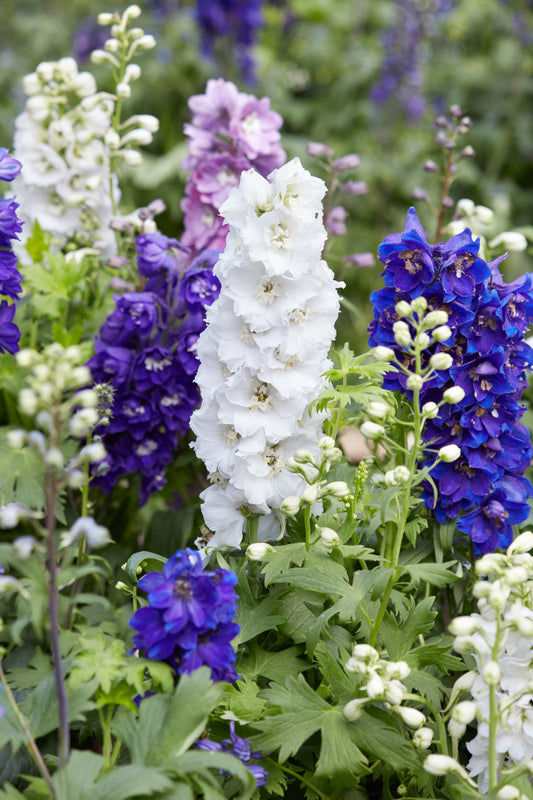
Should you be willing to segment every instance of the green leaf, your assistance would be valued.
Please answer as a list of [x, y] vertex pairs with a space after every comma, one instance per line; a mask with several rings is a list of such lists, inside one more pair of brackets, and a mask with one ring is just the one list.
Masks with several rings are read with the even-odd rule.
[[333, 709], [325, 715], [321, 725], [322, 743], [316, 769], [316, 776], [333, 780], [336, 786], [350, 787], [353, 783], [354, 775], [370, 774], [370, 770], [365, 766], [368, 762], [360, 749], [352, 740], [350, 734], [350, 726], [354, 723], [349, 723], [340, 709]]
[[0, 432], [0, 474], [2, 483], [0, 489], [0, 501], [2, 505], [14, 502], [18, 502], [31, 509], [40, 510], [44, 507], [45, 498], [44, 493], [44, 469], [41, 457], [34, 449], [26, 447], [21, 450], [14, 450], [7, 445], [6, 437], [9, 427], [1, 427]]
[[126, 573], [135, 584], [138, 580], [140, 571], [144, 572], [155, 571], [160, 571], [168, 559], [155, 553], [147, 551], [140, 551], [131, 555], [124, 567]]
[[172, 787], [172, 779], [159, 768], [135, 765], [125, 765], [116, 767], [99, 779], [87, 796], [87, 800], [127, 800], [131, 798], [149, 796]]
[[140, 704], [138, 720], [130, 713], [118, 714], [112, 724], [113, 733], [124, 742], [128, 749], [133, 763], [159, 767], [186, 750], [203, 731], [207, 724], [209, 714], [220, 700], [223, 688], [222, 684], [213, 684], [210, 677], [210, 670], [206, 667], [202, 667], [190, 675], [182, 675], [173, 695], [158, 695], [146, 698]]
[[[31, 732], [34, 737], [38, 738], [58, 729], [58, 705], [56, 691], [55, 677], [51, 675], [42, 682], [24, 701], [21, 705], [21, 709], [28, 719]], [[97, 682], [93, 681], [75, 689], [70, 689], [67, 684], [67, 697], [69, 722], [84, 722], [88, 711], [93, 710], [96, 706], [92, 699]]]
[[219, 769], [230, 773], [239, 779], [243, 787], [242, 791], [239, 795], [240, 800], [250, 800], [256, 790], [256, 783], [252, 774], [239, 759], [229, 753], [213, 751], [191, 750], [173, 759], [172, 768], [180, 775], [185, 775], [192, 773], [207, 773], [212, 769]]
[[410, 599], [409, 610], [403, 625], [399, 625], [396, 617], [392, 614], [387, 614], [380, 629], [380, 638], [392, 660], [402, 660], [409, 652], [413, 643], [418, 636], [428, 634], [432, 629], [437, 612], [432, 609], [436, 598], [430, 596], [417, 603]]
[[273, 579], [282, 574], [287, 572], [291, 564], [301, 565], [306, 558], [307, 554], [305, 543], [299, 542], [277, 547], [274, 552], [268, 553], [264, 556], [265, 565], [262, 571], [264, 577], [265, 587], [269, 586]]
[[56, 800], [88, 800], [89, 796], [93, 798], [92, 789], [106, 761], [102, 756], [91, 751], [83, 751], [73, 750], [66, 765], [57, 771], [52, 778], [55, 790]]
[[301, 647], [297, 646], [288, 647], [280, 651], [268, 651], [261, 648], [256, 642], [252, 642], [250, 648], [241, 657], [238, 662], [238, 670], [245, 678], [256, 679], [260, 676], [282, 683], [290, 675], [297, 675], [310, 666], [298, 657], [302, 652]]
[[408, 590], [423, 581], [439, 588], [445, 587], [458, 579], [457, 575], [448, 568], [452, 566], [456, 566], [456, 560], [438, 564], [432, 563], [412, 564], [406, 564], [402, 565], [402, 570], [410, 575], [411, 581], [407, 588]]
[[308, 566], [303, 568], [297, 567], [288, 569], [284, 574], [272, 579], [270, 583], [288, 583], [292, 587], [297, 587], [310, 590], [328, 596], [341, 596], [351, 589], [349, 582], [344, 577], [337, 575], [325, 567], [313, 566]]
[[260, 689], [256, 682], [245, 675], [244, 678], [238, 680], [235, 684], [230, 684], [226, 687], [224, 696], [228, 704], [230, 711], [239, 719], [244, 722], [252, 722], [262, 718], [264, 714], [265, 701], [258, 696]]

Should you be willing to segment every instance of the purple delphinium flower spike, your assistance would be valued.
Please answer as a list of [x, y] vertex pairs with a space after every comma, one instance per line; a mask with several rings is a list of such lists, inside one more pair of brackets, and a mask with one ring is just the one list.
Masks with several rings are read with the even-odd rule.
[[[0, 198], [0, 295], [8, 297], [13, 301], [18, 300], [22, 293], [21, 281], [22, 277], [18, 269], [17, 259], [12, 250], [11, 244], [14, 239], [19, 239], [18, 235], [22, 230], [22, 223], [17, 214], [18, 205], [13, 198], [7, 199]], [[0, 352], [16, 353], [19, 348], [20, 332], [17, 326], [13, 321], [16, 308], [15, 303], [9, 304], [7, 300], [1, 300], [0, 305]], [[11, 156], [6, 148], [0, 148], [0, 180], [10, 182], [21, 172], [22, 164]]]
[[[525, 371], [533, 366], [533, 350], [523, 339], [533, 319], [533, 276], [528, 274], [507, 285], [499, 272], [500, 259], [487, 264], [479, 255], [479, 243], [468, 229], [444, 243], [430, 245], [414, 210], [410, 209], [404, 233], [387, 236], [379, 250], [379, 257], [384, 265], [385, 288], [373, 292], [374, 319], [369, 327], [369, 344], [391, 347], [406, 366], [413, 366], [408, 351], [396, 343], [392, 326], [399, 318], [395, 310], [398, 301], [422, 295], [428, 302], [428, 311], [446, 310], [451, 336], [444, 342], [434, 342], [425, 352], [424, 359], [442, 350], [452, 356], [453, 362], [449, 370], [441, 370], [421, 391], [420, 402], [439, 402], [445, 389], [457, 386], [464, 390], [464, 398], [456, 404], [441, 406], [437, 416], [427, 422], [423, 432], [429, 453], [422, 466], [431, 466], [436, 450], [447, 444], [455, 444], [461, 448], [461, 458], [451, 463], [440, 462], [430, 472], [439, 492], [436, 498], [431, 487], [426, 485], [422, 497], [440, 522], [458, 518], [457, 527], [472, 538], [476, 554], [507, 547], [512, 537], [512, 525], [525, 521], [529, 515], [529, 500], [533, 495], [533, 486], [524, 475], [531, 461], [533, 450], [527, 428], [518, 422], [526, 407], [518, 402], [527, 382]], [[385, 375], [384, 388], [409, 394], [404, 374], [394, 369]]]

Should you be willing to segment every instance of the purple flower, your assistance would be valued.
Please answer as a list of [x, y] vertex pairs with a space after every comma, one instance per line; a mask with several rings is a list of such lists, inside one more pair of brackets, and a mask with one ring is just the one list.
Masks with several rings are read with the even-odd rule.
[[212, 56], [216, 49], [216, 42], [220, 39], [227, 39], [226, 46], [236, 50], [236, 57], [241, 66], [242, 77], [250, 83], [255, 80], [254, 65], [249, 52], [263, 23], [262, 10], [262, 0], [196, 0], [196, 20], [201, 32], [201, 44], [203, 55]]
[[237, 579], [235, 574], [227, 570], [203, 571], [199, 552], [188, 549], [175, 553], [165, 564], [161, 573], [151, 571], [141, 578], [138, 587], [147, 593], [148, 606], [138, 609], [130, 620], [130, 626], [138, 632], [133, 637], [136, 647], [145, 653], [146, 657], [167, 661], [179, 674], [190, 673], [204, 664], [210, 667], [213, 680], [235, 681], [237, 677], [234, 667], [236, 655], [230, 641], [239, 633], [239, 626], [232, 621], [237, 611], [237, 596], [234, 590]]
[[7, 148], [0, 148], [0, 180], [11, 182], [11, 181], [20, 174], [23, 165], [17, 160], [10, 156]]
[[[235, 722], [230, 721], [230, 738], [226, 739], [219, 743], [207, 738], [199, 739], [195, 744], [195, 748], [208, 751], [228, 752], [232, 754], [242, 761], [255, 778], [257, 788], [265, 784], [268, 777], [268, 773], [262, 765], [250, 763], [251, 759], [260, 760], [262, 755], [261, 752], [252, 752], [248, 740], [238, 736], [235, 732]], [[226, 774], [222, 770], [220, 774]]]
[[[437, 487], [437, 496], [429, 483], [424, 486], [422, 497], [440, 523], [459, 517], [457, 527], [472, 538], [476, 554], [507, 545], [512, 535], [512, 526], [527, 519], [533, 488], [524, 475], [533, 453], [528, 429], [518, 422], [525, 410], [519, 403], [521, 392], [528, 384], [525, 372], [533, 363], [533, 349], [522, 340], [533, 317], [533, 276], [527, 275], [510, 284], [505, 284], [499, 272], [500, 258], [488, 264], [478, 256], [479, 244], [468, 229], [444, 243], [430, 245], [415, 212], [410, 209], [404, 233], [387, 236], [378, 251], [384, 265], [385, 288], [373, 292], [374, 319], [369, 327], [369, 344], [391, 347], [406, 369], [414, 369], [413, 357], [395, 342], [393, 325], [399, 318], [396, 312], [396, 302], [421, 295], [427, 300], [428, 311], [446, 310], [451, 335], [446, 341], [430, 344], [424, 352], [422, 367], [433, 353], [446, 352], [453, 358], [451, 368], [441, 371], [423, 386], [420, 402], [440, 402], [443, 390], [452, 386], [460, 386], [466, 394], [459, 403], [441, 406], [437, 416], [425, 424], [426, 459], [421, 466], [431, 467], [431, 477]], [[406, 386], [406, 375], [400, 370], [392, 370], [385, 375], [384, 387], [411, 396]], [[455, 462], [433, 464], [437, 449], [448, 444], [455, 444], [461, 448], [461, 457]]]

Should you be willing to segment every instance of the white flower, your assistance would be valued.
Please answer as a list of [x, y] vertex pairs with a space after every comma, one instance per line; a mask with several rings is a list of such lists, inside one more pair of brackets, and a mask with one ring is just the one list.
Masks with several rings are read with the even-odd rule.
[[460, 448], [456, 445], [453, 444], [449, 445], [445, 445], [439, 449], [438, 454], [439, 458], [446, 463], [450, 463], [456, 461], [460, 457], [461, 453]]
[[213, 270], [223, 285], [218, 299], [207, 312], [208, 327], [199, 338], [197, 351], [201, 364], [196, 377], [202, 396], [202, 407], [192, 415], [191, 426], [197, 437], [193, 447], [218, 482], [202, 493], [204, 520], [213, 534], [206, 547], [239, 546], [248, 514], [264, 514], [259, 520], [259, 539], [278, 537], [286, 520], [278, 509], [287, 510], [287, 498], [301, 497], [306, 485], [294, 456], [301, 450], [309, 451], [313, 462], [321, 463], [319, 444], [323, 414], [307, 414], [308, 406], [326, 386], [322, 374], [329, 368], [328, 351], [335, 334], [334, 323], [339, 311], [338, 284], [321, 256], [325, 235], [320, 203], [325, 189], [323, 182], [309, 175], [296, 158], [265, 179], [252, 170], [242, 173], [239, 187], [233, 188], [220, 210], [229, 226], [225, 252]]
[[385, 429], [383, 426], [378, 424], [371, 421], [364, 421], [360, 427], [360, 430], [364, 437], [371, 440], [379, 438], [385, 434]]

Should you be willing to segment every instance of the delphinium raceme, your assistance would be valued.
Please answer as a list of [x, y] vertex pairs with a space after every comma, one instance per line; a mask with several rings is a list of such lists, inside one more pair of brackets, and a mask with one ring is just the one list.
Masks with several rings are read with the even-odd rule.
[[[472, 538], [476, 554], [507, 547], [513, 538], [513, 525], [527, 520], [533, 488], [524, 474], [531, 461], [532, 449], [527, 428], [518, 421], [525, 411], [519, 399], [527, 383], [524, 371], [533, 363], [533, 350], [523, 341], [533, 315], [533, 277], [528, 274], [509, 284], [504, 282], [499, 270], [500, 258], [487, 262], [479, 256], [479, 242], [468, 229], [444, 242], [431, 245], [413, 207], [409, 210], [404, 233], [387, 236], [379, 249], [379, 257], [384, 265], [385, 287], [372, 294], [375, 320], [370, 324], [370, 344], [387, 348], [391, 356], [406, 364], [410, 359], [408, 349], [412, 328], [407, 318], [410, 298], [423, 298], [427, 305], [428, 359], [437, 359], [439, 366], [433, 377], [420, 388], [421, 403], [447, 401], [423, 429], [428, 448], [428, 463], [433, 459], [429, 451], [452, 444], [460, 447], [460, 457], [451, 463], [441, 462], [430, 472], [438, 490], [436, 498], [430, 485], [424, 490], [425, 504], [432, 507], [439, 522], [458, 518], [457, 527]], [[403, 372], [394, 370], [385, 375], [384, 388], [410, 394]]]
[[212, 483], [202, 494], [204, 519], [208, 530], [198, 545], [239, 547], [248, 518], [251, 541], [277, 538], [280, 533], [280, 505], [287, 496], [298, 494], [306, 485], [302, 477], [286, 468], [287, 460], [302, 448], [318, 457], [322, 418], [306, 413], [310, 402], [320, 394], [339, 307], [336, 281], [321, 255], [325, 239], [321, 201], [326, 187], [322, 181], [310, 175], [296, 158], [270, 174], [268, 181], [252, 169], [242, 174], [240, 186], [234, 189], [220, 210], [229, 226], [226, 249], [213, 270], [221, 283], [221, 295], [207, 312], [208, 325], [197, 345], [201, 364], [197, 376], [203, 403], [190, 422], [196, 436], [195, 451], [206, 464]]
[[[18, 240], [22, 229], [22, 223], [17, 214], [18, 204], [14, 198], [0, 198], [0, 295], [13, 301], [19, 299], [22, 293], [21, 281], [22, 277], [17, 267], [17, 259], [12, 249], [13, 240]], [[0, 352], [15, 353], [19, 348], [20, 332], [17, 326], [13, 321], [16, 308], [15, 302], [9, 302], [6, 298], [0, 302]], [[6, 148], [0, 148], [0, 181], [10, 182], [20, 174], [22, 167], [21, 163], [10, 156]]]
[[255, 82], [255, 66], [251, 51], [263, 22], [262, 8], [264, 0], [195, 0], [195, 17], [201, 33], [201, 47], [203, 55], [223, 61], [223, 53], [231, 51], [238, 65], [242, 78], [249, 84]]
[[94, 483], [108, 493], [124, 474], [138, 472], [141, 477], [139, 504], [144, 505], [152, 493], [162, 490], [166, 482], [165, 469], [173, 460], [179, 439], [188, 429], [190, 415], [201, 399], [194, 380], [199, 361], [196, 356], [196, 341], [204, 326], [205, 309], [218, 295], [219, 281], [212, 273], [213, 262], [218, 256], [218, 251], [206, 251], [194, 260], [184, 272], [184, 266], [188, 258], [179, 242], [156, 232], [137, 235], [136, 243], [138, 271], [144, 284], [140, 290], [114, 296], [116, 307], [103, 325], [95, 342], [95, 354], [88, 363], [95, 382], [112, 384], [114, 395], [110, 421], [101, 431], [108, 455], [94, 476]]
[[283, 121], [280, 115], [271, 109], [269, 98], [259, 99], [252, 95], [240, 92], [233, 83], [220, 79], [208, 81], [205, 94], [191, 97], [188, 104], [193, 114], [192, 122], [185, 125], [184, 130], [189, 139], [189, 152], [182, 165], [190, 171], [182, 204], [184, 215], [184, 232], [181, 242], [192, 250], [193, 257], [205, 248], [224, 249], [227, 231], [219, 212], [220, 206], [227, 198], [232, 188], [238, 185], [241, 173], [253, 167], [260, 175], [265, 176], [285, 162], [285, 153], [280, 144], [280, 128]]
[[164, 565], [162, 572], [149, 572], [139, 580], [138, 587], [147, 593], [148, 604], [136, 610], [129, 623], [136, 632], [133, 637], [135, 646], [145, 657], [167, 662], [179, 674], [190, 673], [204, 665], [210, 666], [213, 681], [235, 681], [238, 677], [234, 666], [236, 655], [230, 641], [239, 633], [239, 625], [233, 621], [237, 611], [237, 596], [234, 588], [238, 578], [233, 572], [220, 568], [211, 571], [202, 569], [202, 560], [198, 551], [188, 549], [177, 551]]
[[439, 19], [449, 11], [452, 4], [451, 0], [432, 0], [428, 3], [423, 0], [401, 0], [396, 4], [397, 16], [393, 24], [384, 31], [381, 38], [384, 55], [380, 76], [371, 93], [372, 100], [381, 107], [394, 101], [396, 106], [408, 120], [417, 120], [423, 115], [426, 105], [423, 89], [423, 53], [438, 28]]
[[[468, 773], [477, 779], [479, 791], [494, 797], [526, 798], [516, 789], [506, 794], [503, 788], [522, 773], [531, 774], [533, 754], [533, 718], [531, 677], [533, 668], [533, 557], [530, 552], [533, 547], [533, 532], [525, 531], [514, 540], [505, 553], [488, 553], [475, 562], [476, 579], [472, 592], [477, 600], [478, 611], [468, 616], [455, 617], [450, 626], [450, 632], [455, 636], [454, 649], [466, 656], [473, 657], [474, 667], [457, 681], [453, 694], [468, 692], [475, 710], [468, 722], [477, 719], [477, 735], [465, 744], [472, 757], [467, 765]], [[457, 739], [464, 738], [467, 729], [465, 724], [453, 730]]]
[[25, 236], [30, 236], [35, 222], [52, 235], [59, 246], [97, 248], [105, 255], [113, 255], [116, 249], [115, 237], [108, 224], [117, 212], [120, 193], [116, 172], [121, 164], [138, 165], [142, 159], [138, 147], [150, 143], [158, 126], [158, 120], [150, 115], [134, 115], [125, 121], [121, 119], [122, 101], [131, 96], [131, 84], [141, 76], [140, 66], [132, 62], [134, 55], [155, 45], [153, 37], [144, 34], [141, 28], [129, 28], [130, 22], [142, 13], [138, 6], [130, 5], [123, 14], [99, 14], [98, 24], [111, 27], [111, 36], [105, 41], [104, 49], [92, 51], [91, 59], [98, 63], [108, 63], [112, 72], [115, 93], [98, 91], [95, 77], [88, 71], [79, 71], [77, 62], [69, 56], [56, 62], [44, 62], [23, 79], [24, 92], [28, 97], [25, 109], [15, 120], [14, 152], [25, 165], [24, 173], [16, 182], [16, 191], [23, 205], [26, 227]]

